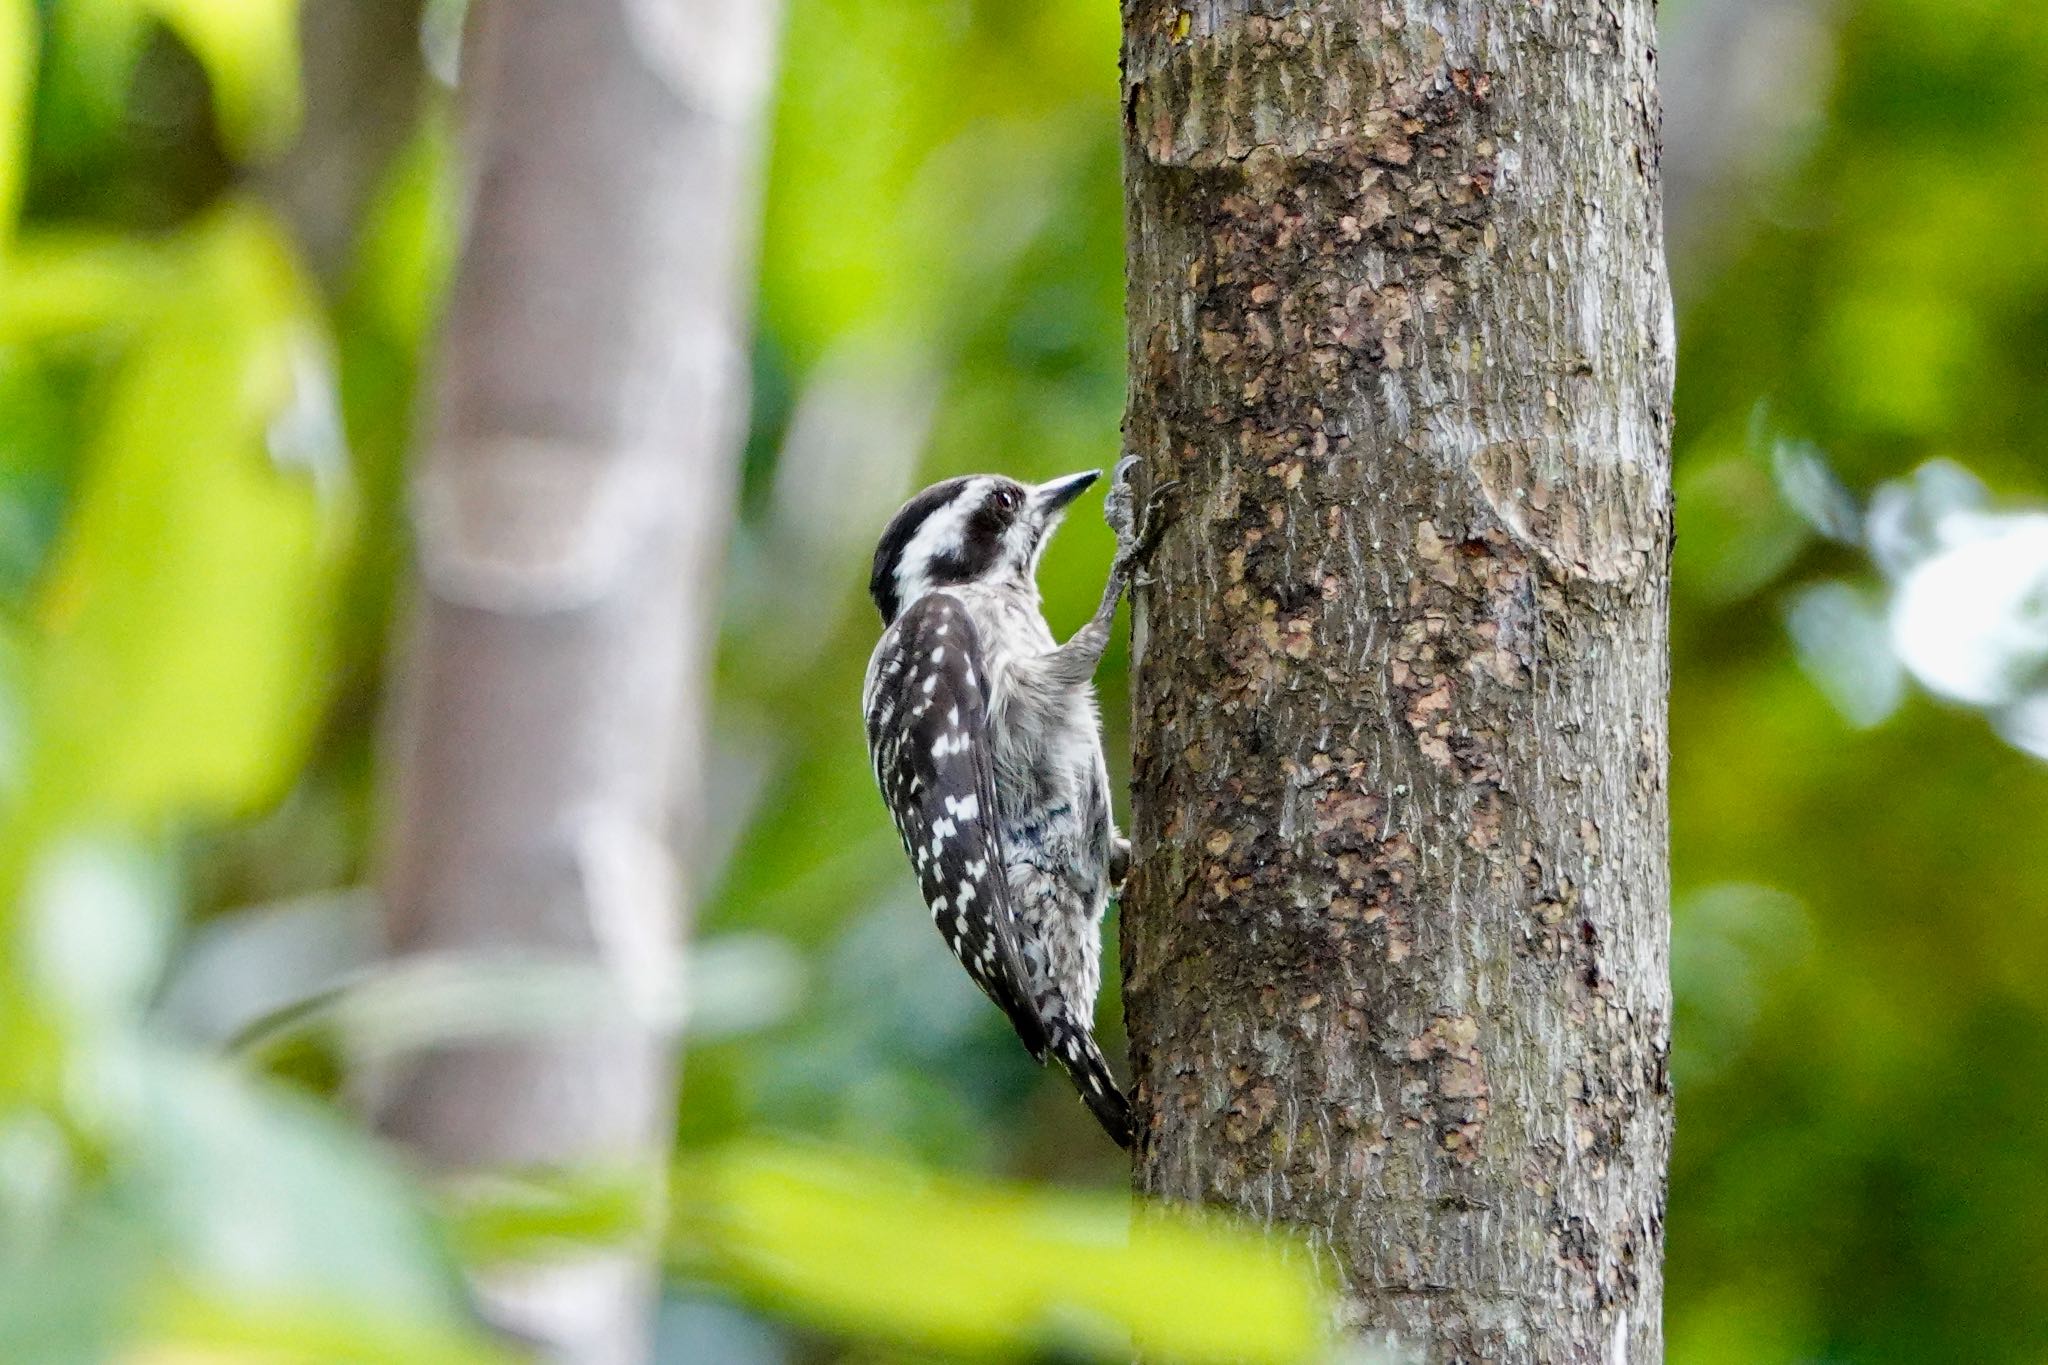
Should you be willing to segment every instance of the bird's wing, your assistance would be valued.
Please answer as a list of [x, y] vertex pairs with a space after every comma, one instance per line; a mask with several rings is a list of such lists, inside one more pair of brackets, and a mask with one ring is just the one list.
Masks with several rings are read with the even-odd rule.
[[933, 591], [906, 608], [886, 632], [872, 659], [864, 702], [867, 736], [875, 774], [932, 915], [946, 943], [982, 990], [1002, 1009], [1033, 1056], [1042, 1061], [1049, 1042], [1048, 1024], [1034, 1000], [1019, 948], [1017, 921], [1009, 897], [998, 826], [989, 712], [990, 679], [973, 621], [957, 597]]

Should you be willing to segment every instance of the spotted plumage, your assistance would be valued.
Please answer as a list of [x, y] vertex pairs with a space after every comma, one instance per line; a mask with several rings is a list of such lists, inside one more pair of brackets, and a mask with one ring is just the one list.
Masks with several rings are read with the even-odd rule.
[[[988, 717], [981, 680], [987, 673], [965, 606], [947, 593], [931, 591], [901, 614], [876, 652], [868, 686], [867, 733], [876, 776], [936, 927], [975, 981], [1006, 1014], [1033, 1055], [1042, 1057], [1047, 1033], [1035, 1005], [1000, 882], [1004, 864], [996, 822], [993, 771], [984, 759]], [[950, 658], [941, 642], [950, 634], [955, 644]]]
[[1044, 543], [1068, 502], [1096, 478], [1092, 472], [1032, 488], [993, 475], [951, 480], [919, 493], [892, 519], [877, 549], [870, 589], [887, 628], [870, 661], [863, 702], [875, 774], [938, 930], [975, 982], [1003, 1010], [1034, 1058], [1058, 1060], [1104, 1128], [1122, 1144], [1131, 1141], [1129, 1105], [1093, 1038], [1092, 1021], [1100, 979], [1100, 923], [1127, 847], [1114, 830], [1091, 681], [1124, 580], [1125, 552], [1121, 550], [1096, 617], [1063, 646], [1055, 642], [1040, 613], [1034, 574]]

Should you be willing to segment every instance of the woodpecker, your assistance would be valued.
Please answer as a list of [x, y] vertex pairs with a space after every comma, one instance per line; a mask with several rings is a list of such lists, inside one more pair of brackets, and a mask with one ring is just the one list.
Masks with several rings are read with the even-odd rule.
[[1138, 548], [1131, 523], [1126, 459], [1104, 504], [1119, 545], [1097, 612], [1070, 640], [1057, 643], [1042, 614], [1035, 574], [1045, 544], [1072, 501], [1097, 480], [1100, 471], [1086, 471], [1032, 486], [996, 474], [951, 478], [919, 492], [887, 523], [874, 557], [870, 589], [885, 629], [868, 665], [862, 703], [874, 773], [938, 930], [974, 981], [1006, 1015], [1035, 1060], [1057, 1059], [1102, 1127], [1122, 1146], [1132, 1142], [1131, 1107], [1093, 1037], [1104, 909], [1128, 868], [1129, 846], [1114, 824], [1092, 680]]

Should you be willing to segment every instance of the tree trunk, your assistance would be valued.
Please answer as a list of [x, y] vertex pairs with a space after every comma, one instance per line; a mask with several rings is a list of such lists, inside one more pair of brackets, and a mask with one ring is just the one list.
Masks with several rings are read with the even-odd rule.
[[[441, 1049], [410, 1063], [384, 1090], [380, 1121], [438, 1170], [526, 1164], [661, 1167], [673, 1123], [669, 1020], [682, 957], [675, 833], [694, 826], [705, 675], [744, 393], [743, 326], [755, 215], [756, 116], [771, 79], [773, 6], [695, 0], [478, 0], [461, 73], [473, 181], [466, 230], [441, 348], [432, 439], [416, 481], [417, 596], [400, 678], [386, 887], [394, 952], [510, 952], [590, 963], [614, 975], [620, 1010], [544, 1038]], [[486, 1313], [566, 1362], [624, 1362], [644, 1358], [652, 1266], [623, 1255], [508, 1274], [483, 1286]]]
[[1125, 0], [1124, 72], [1130, 327], [1128, 432], [1167, 525], [1135, 600], [1135, 874], [1124, 918], [1125, 988], [1141, 1119], [1139, 1189], [1301, 1226], [1343, 1279], [1351, 1325], [1446, 1361], [1651, 1361], [1658, 1358], [1664, 1177], [1669, 1140], [1665, 694], [1672, 326], [1662, 260], [1651, 0], [1204, 0]]

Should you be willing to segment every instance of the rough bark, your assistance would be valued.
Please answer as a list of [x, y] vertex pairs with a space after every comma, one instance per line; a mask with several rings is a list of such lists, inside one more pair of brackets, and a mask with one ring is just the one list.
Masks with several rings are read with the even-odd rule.
[[[550, 1037], [440, 1050], [410, 1063], [385, 1089], [380, 1120], [434, 1167], [661, 1165], [673, 1123], [668, 1000], [680, 973], [679, 871], [671, 840], [696, 822], [700, 714], [744, 388], [742, 336], [755, 212], [756, 116], [769, 83], [774, 6], [695, 0], [478, 0], [463, 54], [462, 90], [472, 179], [466, 231], [442, 339], [431, 441], [415, 483], [417, 598], [402, 661], [386, 883], [394, 952], [510, 952], [590, 963], [616, 976], [618, 1011]], [[644, 1358], [651, 1266], [617, 1255], [509, 1274], [483, 1286], [486, 1312], [565, 1362], [622, 1362]]]
[[1651, 0], [1124, 0], [1124, 74], [1130, 330], [1128, 435], [1168, 526], [1134, 599], [1135, 874], [1124, 916], [1125, 988], [1140, 1112], [1139, 1189], [1300, 1225], [1343, 1279], [1351, 1324], [1445, 1361], [1651, 1361], [1659, 1357], [1663, 1187], [1669, 1136], [1665, 711], [1669, 407], [1673, 345], [1659, 213]]

